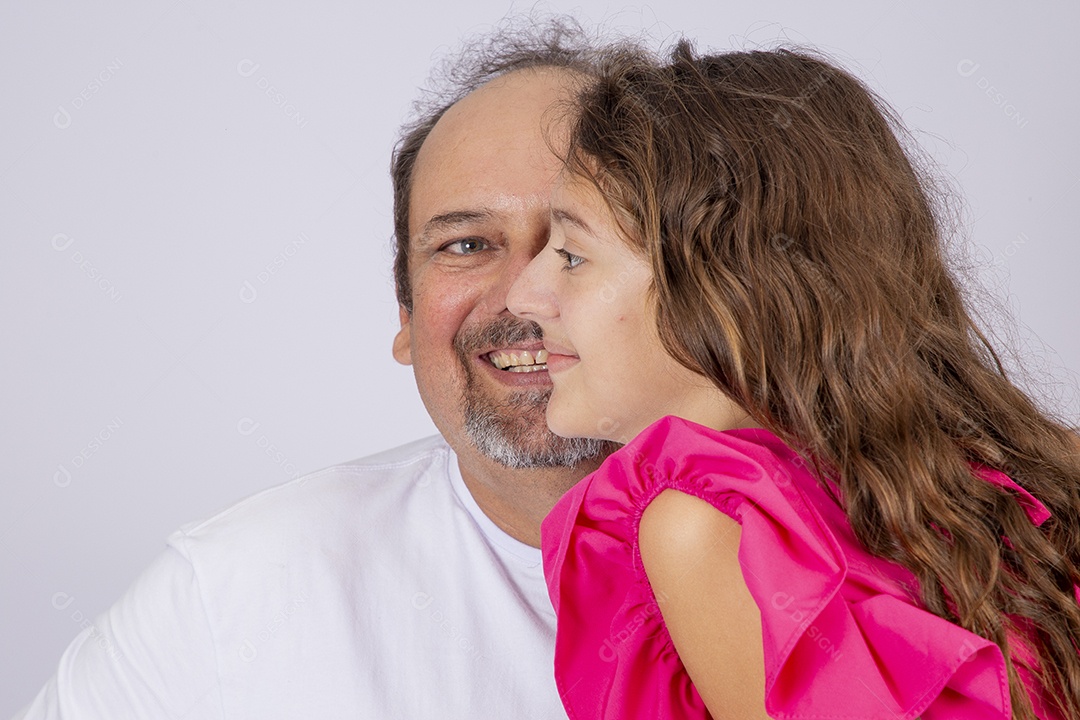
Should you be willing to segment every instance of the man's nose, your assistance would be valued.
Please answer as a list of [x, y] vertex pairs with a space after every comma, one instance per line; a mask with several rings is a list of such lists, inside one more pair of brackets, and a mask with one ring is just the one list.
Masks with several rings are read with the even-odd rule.
[[558, 315], [557, 306], [549, 273], [549, 258], [556, 258], [555, 254], [545, 249], [535, 256], [521, 271], [513, 282], [507, 294], [507, 307], [511, 313], [521, 318], [540, 322]]

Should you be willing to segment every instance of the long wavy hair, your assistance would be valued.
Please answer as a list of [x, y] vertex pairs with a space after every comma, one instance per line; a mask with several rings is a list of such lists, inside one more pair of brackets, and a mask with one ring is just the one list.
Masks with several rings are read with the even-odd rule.
[[[1074, 431], [1050, 417], [1009, 380], [998, 356], [977, 324], [945, 257], [943, 225], [933, 188], [897, 139], [907, 137], [893, 111], [851, 75], [803, 51], [758, 51], [699, 56], [683, 41], [665, 62], [625, 48], [612, 54], [582, 97], [568, 157], [568, 170], [598, 183], [630, 241], [653, 265], [658, 330], [668, 352], [687, 367], [708, 377], [760, 423], [805, 455], [844, 510], [859, 540], [870, 551], [913, 572], [924, 608], [1000, 645], [1008, 665], [1014, 719], [1036, 717], [1020, 677], [1036, 678], [1065, 717], [1080, 718], [1080, 611], [1073, 585], [1080, 582], [1080, 451]], [[977, 477], [978, 465], [1003, 471], [1050, 509], [1052, 517], [1036, 527], [1013, 493]]]

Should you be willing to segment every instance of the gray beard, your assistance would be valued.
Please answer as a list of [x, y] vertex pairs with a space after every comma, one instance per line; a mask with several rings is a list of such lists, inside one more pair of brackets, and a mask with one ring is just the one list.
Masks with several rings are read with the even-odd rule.
[[605, 441], [587, 438], [564, 438], [556, 435], [547, 428], [544, 412], [551, 390], [539, 390], [514, 393], [502, 403], [496, 403], [467, 388], [465, 399], [465, 430], [479, 451], [486, 456], [511, 469], [571, 467], [587, 461], [604, 459], [614, 448], [614, 444]]
[[486, 327], [464, 331], [455, 338], [455, 346], [466, 375], [466, 384], [463, 400], [466, 433], [482, 454], [511, 469], [572, 467], [588, 461], [600, 461], [619, 446], [608, 441], [585, 438], [564, 438], [556, 435], [547, 428], [545, 412], [551, 389], [539, 389], [516, 392], [500, 402], [487, 397], [475, 376], [470, 359], [474, 348], [512, 345], [541, 338], [539, 327], [533, 323], [514, 318], [500, 318]]

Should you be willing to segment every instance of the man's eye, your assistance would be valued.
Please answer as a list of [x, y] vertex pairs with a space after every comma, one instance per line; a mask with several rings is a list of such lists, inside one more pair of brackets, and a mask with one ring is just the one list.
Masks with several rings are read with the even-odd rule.
[[470, 255], [481, 251], [487, 249], [488, 245], [485, 241], [479, 238], [470, 237], [454, 241], [441, 247], [440, 251], [449, 253], [455, 255]]
[[572, 270], [584, 262], [584, 258], [573, 254], [563, 248], [554, 248], [555, 252], [563, 258], [564, 262], [563, 270]]

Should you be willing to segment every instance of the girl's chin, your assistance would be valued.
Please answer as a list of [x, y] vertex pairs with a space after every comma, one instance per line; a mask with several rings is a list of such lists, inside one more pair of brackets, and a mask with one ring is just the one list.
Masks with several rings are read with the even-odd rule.
[[558, 422], [553, 424], [549, 419], [548, 424], [549, 430], [555, 435], [560, 437], [569, 439], [581, 437], [587, 437], [579, 432], [577, 432], [575, 427], [562, 424]]
[[553, 434], [565, 438], [596, 437], [585, 432], [589, 429], [583, 426], [579, 419], [561, 409], [552, 407], [556, 404], [553, 394], [547, 406], [546, 419], [549, 429]]
[[622, 431], [622, 424], [617, 420], [610, 417], [588, 418], [581, 416], [574, 416], [558, 410], [552, 412], [553, 403], [549, 401], [546, 418], [549, 429], [553, 434], [565, 438], [585, 438], [625, 443], [627, 439]]

